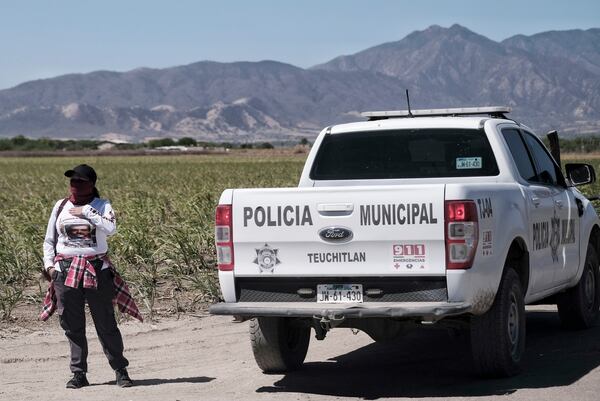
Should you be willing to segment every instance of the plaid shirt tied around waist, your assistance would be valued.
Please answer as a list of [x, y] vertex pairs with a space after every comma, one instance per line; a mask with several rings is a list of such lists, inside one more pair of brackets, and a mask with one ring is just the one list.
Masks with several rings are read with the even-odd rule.
[[[86, 256], [82, 255], [74, 256], [69, 256], [58, 254], [53, 261], [57, 262], [72, 258], [64, 284], [66, 287], [77, 288], [83, 279], [83, 288], [92, 289], [97, 289], [97, 277], [95, 267], [89, 262], [92, 260], [101, 260], [108, 264], [113, 276], [113, 283], [115, 291], [115, 295], [113, 299], [113, 305], [116, 305], [121, 313], [126, 313], [143, 323], [143, 318], [130, 292], [127, 284], [116, 270], [107, 255], [94, 255]], [[55, 312], [57, 305], [56, 295], [54, 287], [54, 281], [51, 281], [48, 288], [43, 304], [43, 309], [40, 315], [40, 320], [45, 321]]]

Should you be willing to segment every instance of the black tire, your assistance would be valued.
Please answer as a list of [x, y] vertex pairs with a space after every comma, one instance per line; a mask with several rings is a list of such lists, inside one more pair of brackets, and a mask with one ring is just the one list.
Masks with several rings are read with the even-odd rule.
[[485, 377], [510, 377], [519, 373], [521, 360], [525, 349], [526, 327], [525, 310], [523, 292], [519, 277], [515, 270], [509, 267], [505, 272], [502, 279], [492, 307], [484, 314], [480, 316], [474, 316], [471, 321], [471, 345], [475, 370], [478, 375]]
[[263, 317], [251, 319], [249, 329], [252, 348], [256, 362], [262, 371], [266, 373], [278, 373], [290, 371], [297, 369], [302, 366], [307, 353], [310, 340], [310, 326], [293, 325], [295, 320], [288, 318]]
[[557, 304], [560, 319], [563, 327], [576, 330], [585, 329], [593, 326], [598, 320], [600, 313], [600, 277], [598, 256], [594, 247], [590, 244], [587, 249], [586, 258], [583, 273], [577, 285], [558, 296]]

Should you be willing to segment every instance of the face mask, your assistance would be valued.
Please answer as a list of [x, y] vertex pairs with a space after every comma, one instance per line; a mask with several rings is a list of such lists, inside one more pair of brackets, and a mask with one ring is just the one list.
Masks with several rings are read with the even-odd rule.
[[83, 205], [89, 203], [94, 197], [94, 184], [89, 181], [80, 180], [76, 179], [70, 179], [70, 201], [77, 205]]

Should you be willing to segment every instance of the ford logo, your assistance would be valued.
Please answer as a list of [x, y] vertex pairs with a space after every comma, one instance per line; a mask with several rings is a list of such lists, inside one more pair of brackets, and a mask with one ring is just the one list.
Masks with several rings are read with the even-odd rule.
[[350, 229], [342, 227], [327, 227], [319, 230], [319, 235], [324, 241], [334, 243], [345, 243], [351, 241], [353, 237], [353, 233]]

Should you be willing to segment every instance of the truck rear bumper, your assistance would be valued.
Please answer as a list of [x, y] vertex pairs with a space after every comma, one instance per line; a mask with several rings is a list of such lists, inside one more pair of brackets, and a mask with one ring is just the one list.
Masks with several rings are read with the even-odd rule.
[[426, 320], [438, 320], [444, 317], [458, 315], [470, 312], [472, 306], [468, 303], [428, 302], [376, 303], [372, 302], [359, 304], [327, 304], [284, 302], [238, 302], [236, 303], [219, 303], [210, 307], [209, 312], [216, 315], [231, 315], [245, 318], [262, 317], [290, 317], [338, 319], [345, 318], [419, 318]]

